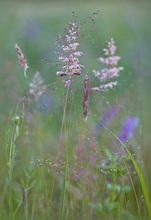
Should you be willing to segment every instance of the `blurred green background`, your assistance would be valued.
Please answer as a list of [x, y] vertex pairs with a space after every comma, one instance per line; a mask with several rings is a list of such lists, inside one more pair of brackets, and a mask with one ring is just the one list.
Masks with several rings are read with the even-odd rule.
[[[81, 1], [46, 1], [42, 0], [14, 1], [0, 1], [0, 75], [1, 79], [0, 84], [0, 142], [1, 151], [0, 162], [1, 167], [4, 161], [4, 144], [6, 127], [5, 127], [10, 112], [16, 105], [19, 99], [25, 95], [27, 91], [27, 84], [20, 66], [18, 63], [16, 52], [14, 47], [16, 42], [20, 46], [26, 58], [29, 67], [27, 74], [30, 80], [37, 69], [41, 73], [46, 83], [53, 83], [56, 79], [57, 66], [51, 64], [56, 63], [56, 58], [54, 54], [55, 48], [54, 44], [57, 37], [58, 33], [62, 33], [66, 23], [73, 19], [72, 11], [76, 13], [78, 22], [81, 26], [81, 30], [84, 36], [81, 40], [81, 47], [86, 52], [81, 61], [85, 66], [85, 70], [91, 73], [91, 69], [99, 69], [99, 64], [96, 60], [101, 54], [101, 50], [104, 46], [107, 40], [112, 37], [114, 38], [117, 46], [117, 54], [121, 56], [120, 64], [124, 69], [119, 78], [119, 86], [114, 93], [114, 96], [110, 91], [109, 96], [112, 103], [116, 102], [123, 107], [124, 116], [134, 115], [140, 118], [141, 125], [139, 135], [139, 143], [144, 160], [146, 173], [150, 172], [151, 144], [151, 104], [150, 100], [151, 90], [151, 30], [150, 26], [151, 18], [150, 9], [151, 11], [151, 5], [150, 1], [107, 1]], [[91, 21], [90, 16], [99, 10], [98, 15], [94, 16], [94, 22]], [[97, 109], [97, 113], [100, 115], [102, 110]], [[54, 127], [49, 125], [51, 131]], [[96, 31], [91, 30], [96, 26]], [[149, 180], [151, 184], [151, 176]]]

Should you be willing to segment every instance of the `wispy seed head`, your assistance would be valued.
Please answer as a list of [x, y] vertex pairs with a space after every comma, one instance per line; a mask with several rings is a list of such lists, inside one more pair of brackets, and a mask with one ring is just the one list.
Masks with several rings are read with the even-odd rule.
[[17, 53], [18, 57], [18, 61], [22, 67], [24, 71], [24, 76], [27, 78], [26, 72], [28, 67], [26, 60], [24, 57], [24, 56], [20, 48], [17, 44], [16, 42], [15, 46]]

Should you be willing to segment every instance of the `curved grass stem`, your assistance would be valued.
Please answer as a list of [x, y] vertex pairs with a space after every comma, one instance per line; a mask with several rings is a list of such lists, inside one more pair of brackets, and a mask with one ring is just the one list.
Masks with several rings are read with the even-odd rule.
[[[107, 131], [115, 138], [118, 140], [121, 145], [125, 150], [126, 152], [129, 156], [132, 162], [134, 167], [139, 179], [142, 189], [146, 205], [147, 209], [150, 219], [151, 219], [151, 202], [149, 196], [149, 195], [146, 184], [145, 183], [143, 176], [138, 165], [136, 161], [129, 150], [121, 140], [109, 129], [105, 126], [104, 126]], [[132, 186], [134, 190], [134, 187], [133, 183]], [[134, 191], [136, 197], [136, 193], [135, 190]], [[130, 177], [131, 183], [133, 182], [132, 181]]]
[[[55, 162], [58, 163], [60, 151], [62, 136], [64, 125], [66, 113], [67, 104], [69, 92], [70, 87], [68, 85], [67, 90], [64, 104], [63, 113], [62, 121], [61, 126], [59, 139], [57, 147], [57, 153]], [[54, 187], [57, 171], [57, 167], [55, 167], [54, 172], [52, 184], [51, 193], [51, 201], [52, 201], [54, 189]]]

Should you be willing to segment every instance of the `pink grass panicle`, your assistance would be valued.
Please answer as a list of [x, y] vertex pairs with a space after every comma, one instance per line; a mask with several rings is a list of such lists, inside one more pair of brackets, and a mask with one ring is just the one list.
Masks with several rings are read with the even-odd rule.
[[124, 70], [123, 69], [123, 67], [117, 67], [118, 63], [119, 59], [120, 61], [120, 56], [116, 56], [115, 54], [117, 47], [116, 49], [115, 43], [112, 37], [109, 42], [108, 40], [107, 47], [108, 48], [103, 49], [105, 57], [106, 58], [101, 57], [97, 59], [104, 65], [104, 68], [99, 71], [93, 70], [94, 75], [100, 80], [101, 84], [99, 87], [96, 87], [92, 88], [92, 91], [107, 91], [117, 85], [117, 81], [114, 79], [117, 78], [119, 75], [120, 71]]
[[24, 76], [27, 78], [26, 72], [28, 67], [26, 60], [24, 57], [24, 56], [20, 48], [17, 44], [16, 42], [15, 46], [17, 53], [18, 57], [18, 61], [22, 67], [24, 71]]
[[65, 34], [66, 35], [59, 35], [56, 44], [60, 51], [57, 55], [58, 55], [58, 60], [62, 62], [63, 63], [62, 70], [58, 71], [57, 74], [59, 76], [67, 76], [67, 74], [70, 78], [74, 75], [79, 75], [81, 74], [81, 70], [84, 66], [80, 64], [79, 63], [79, 58], [83, 53], [79, 51], [77, 51], [77, 47], [79, 46], [79, 43], [77, 43], [77, 39], [80, 31], [77, 25], [77, 23], [73, 22], [69, 22], [71, 23], [68, 23], [64, 30]]
[[30, 83], [29, 84], [29, 93], [28, 91], [29, 96], [30, 96], [35, 99], [37, 100], [40, 97], [47, 95], [47, 89], [45, 85], [41, 85], [43, 84], [43, 80], [39, 72], [37, 71], [34, 75]]

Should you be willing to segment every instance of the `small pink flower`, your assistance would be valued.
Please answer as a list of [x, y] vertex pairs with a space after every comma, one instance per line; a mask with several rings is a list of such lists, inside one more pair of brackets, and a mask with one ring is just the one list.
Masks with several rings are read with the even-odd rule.
[[71, 80], [66, 80], [68, 81], [64, 81], [64, 83], [65, 87], [70, 86], [71, 82]]

